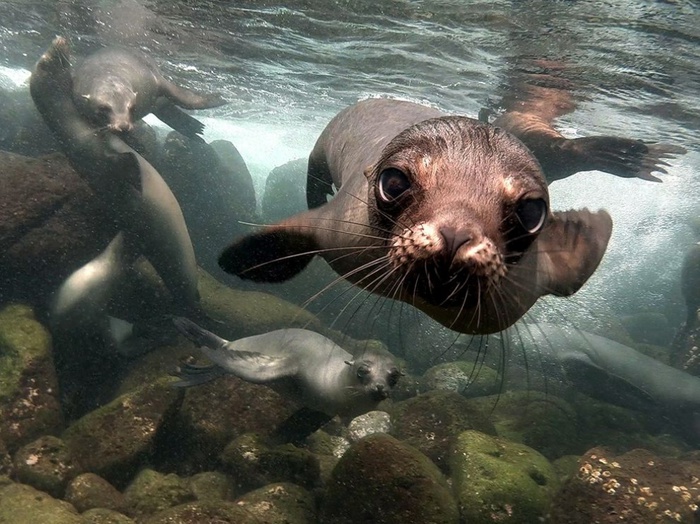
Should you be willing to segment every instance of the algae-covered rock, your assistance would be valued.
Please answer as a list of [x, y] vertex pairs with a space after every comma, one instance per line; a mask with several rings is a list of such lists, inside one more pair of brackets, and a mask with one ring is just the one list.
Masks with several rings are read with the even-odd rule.
[[448, 471], [447, 460], [452, 440], [463, 431], [473, 429], [490, 434], [496, 434], [496, 430], [484, 412], [471, 400], [467, 399], [457, 393], [446, 391], [434, 390], [401, 402], [395, 403], [391, 411], [393, 426], [392, 434], [397, 438], [415, 447], [430, 458], [444, 471]]
[[224, 467], [234, 478], [237, 485], [247, 489], [257, 488], [274, 482], [290, 482], [305, 487], [312, 487], [317, 483], [320, 473], [319, 461], [315, 455], [305, 449], [297, 448], [290, 444], [274, 446], [268, 446], [259, 435], [249, 433], [234, 439], [222, 452], [220, 459]]
[[218, 501], [216, 502], [197, 502], [179, 505], [163, 511], [141, 521], [141, 524], [256, 524], [261, 524], [261, 520], [251, 514], [248, 510], [239, 506], [235, 502]]
[[81, 462], [86, 471], [96, 473], [118, 486], [123, 483], [132, 475], [136, 468], [152, 454], [158, 431], [169, 418], [180, 403], [180, 391], [170, 386], [171, 379], [164, 379], [153, 383], [146, 384], [134, 391], [123, 395], [106, 405], [84, 416], [69, 427], [63, 434], [62, 438], [74, 454], [79, 454]]
[[316, 512], [314, 498], [308, 491], [294, 484], [288, 483], [274, 483], [247, 493], [236, 501], [237, 505], [245, 509], [253, 516], [266, 524], [311, 524], [316, 522]]
[[390, 433], [392, 428], [390, 415], [383, 411], [374, 410], [354, 418], [348, 425], [348, 437], [351, 442], [355, 442], [373, 433]]
[[497, 371], [478, 362], [457, 361], [439, 364], [430, 368], [424, 373], [422, 384], [427, 391], [435, 389], [456, 392], [468, 397], [479, 397], [497, 393], [502, 386], [502, 382]]
[[82, 467], [63, 441], [55, 436], [43, 436], [33, 442], [22, 447], [14, 456], [15, 472], [16, 478], [23, 483], [45, 492], [57, 498], [62, 498], [66, 487], [71, 480], [82, 472]]
[[414, 448], [401, 442], [386, 434], [374, 434], [356, 443], [340, 460], [333, 471], [321, 512], [320, 522], [330, 524], [355, 524], [371, 522], [377, 524], [398, 524], [413, 523], [430, 524], [457, 523], [459, 517], [456, 504], [444, 477], [436, 466], [424, 455]]
[[114, 510], [102, 508], [89, 509], [81, 515], [83, 524], [133, 524], [135, 521], [128, 517]]
[[52, 360], [50, 334], [35, 318], [31, 308], [21, 305], [10, 305], [0, 311], [0, 438], [11, 453], [21, 446], [45, 434], [50, 434], [59, 431], [63, 423], [58, 397], [57, 380]]
[[82, 520], [75, 509], [69, 503], [56, 499], [45, 493], [37, 490], [33, 487], [21, 484], [12, 484], [0, 489], [0, 524], [82, 524]]
[[94, 508], [99, 508], [111, 510], [121, 513], [128, 513], [128, 506], [122, 493], [104, 479], [92, 473], [84, 473], [74, 478], [69, 484], [66, 490], [64, 499], [72, 504], [78, 511], [82, 513]]
[[471, 524], [483, 524], [495, 522], [506, 522], [516, 524], [532, 524], [546, 517], [552, 497], [559, 484], [558, 477], [548, 460], [536, 451], [524, 445], [471, 430], [459, 435], [454, 444], [450, 458], [453, 488], [458, 501], [462, 520]]
[[233, 479], [229, 476], [220, 472], [212, 471], [208, 471], [193, 475], [188, 481], [189, 489], [198, 501], [204, 501], [233, 500], [236, 493], [236, 487]]
[[558, 524], [585, 524], [594, 523], [605, 524], [620, 523], [648, 524], [664, 522], [696, 523], [700, 515], [698, 508], [700, 501], [700, 454], [694, 452], [678, 459], [658, 456], [646, 450], [638, 449], [618, 455], [605, 448], [593, 448], [580, 457], [577, 474], [570, 476], [556, 495], [552, 507], [552, 521]]
[[273, 223], [307, 209], [306, 192], [306, 174], [308, 158], [300, 158], [286, 163], [273, 169], [266, 178], [265, 189], [261, 204], [262, 216], [266, 223]]
[[144, 469], [137, 475], [124, 492], [124, 496], [128, 505], [137, 517], [141, 517], [153, 514], [171, 507], [194, 500], [194, 495], [190, 490], [187, 481], [174, 474], [163, 474], [151, 469]]

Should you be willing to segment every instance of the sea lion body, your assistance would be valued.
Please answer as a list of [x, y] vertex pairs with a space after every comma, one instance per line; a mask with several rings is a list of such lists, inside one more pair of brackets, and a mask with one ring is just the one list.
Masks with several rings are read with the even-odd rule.
[[104, 129], [95, 129], [79, 114], [73, 102], [68, 42], [59, 36], [38, 62], [30, 80], [30, 90], [38, 110], [58, 140], [71, 164], [105, 205], [107, 212], [112, 213], [124, 236], [125, 249], [146, 257], [164, 281], [180, 311], [193, 311], [198, 303], [197, 271], [193, 248], [181, 210], [174, 196], [156, 169], [117, 136]]
[[535, 355], [535, 362], [541, 363], [543, 373], [550, 379], [558, 378], [571, 382], [581, 391], [593, 397], [614, 404], [638, 410], [670, 412], [700, 412], [700, 378], [665, 364], [630, 347], [601, 336], [570, 327], [564, 327], [549, 323], [523, 324], [519, 330], [519, 339], [524, 345], [526, 353]]
[[202, 109], [216, 107], [226, 103], [219, 94], [201, 94], [175, 85], [163, 76], [155, 63], [139, 51], [110, 45], [89, 55], [74, 72], [74, 101], [80, 112], [95, 125], [104, 126], [115, 132], [127, 132], [132, 130], [135, 122], [153, 112], [158, 118], [183, 134], [194, 138], [203, 131], [203, 124], [180, 110], [176, 106], [188, 109]]
[[[571, 295], [586, 281], [601, 260], [613, 226], [606, 212], [573, 211], [550, 213], [547, 185], [537, 160], [519, 140], [502, 130], [467, 117], [445, 116], [436, 109], [409, 102], [389, 99], [368, 99], [343, 110], [328, 124], [310, 155], [307, 194], [311, 209], [247, 236], [228, 247], [219, 259], [223, 270], [258, 281], [284, 281], [301, 271], [315, 254], [321, 255], [340, 276], [373, 292], [414, 305], [449, 328], [466, 333], [492, 333], [506, 328], [519, 319], [543, 294]], [[331, 201], [324, 203], [334, 185], [338, 192]]]
[[381, 400], [386, 399], [399, 377], [400, 373], [391, 355], [384, 351], [369, 349], [354, 356], [323, 335], [304, 329], [282, 329], [233, 341], [227, 341], [183, 318], [178, 318], [174, 320], [179, 331], [198, 345], [205, 356], [213, 362], [215, 366], [199, 367], [190, 366], [180, 369], [181, 381], [178, 385], [187, 386], [207, 381], [226, 373], [230, 373], [249, 382], [268, 385], [283, 395], [293, 399], [307, 408], [329, 415], [354, 416], [373, 410]]

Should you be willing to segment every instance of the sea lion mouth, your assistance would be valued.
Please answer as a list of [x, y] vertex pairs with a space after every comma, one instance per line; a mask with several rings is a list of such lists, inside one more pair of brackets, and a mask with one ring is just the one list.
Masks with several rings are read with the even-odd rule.
[[406, 277], [404, 283], [404, 289], [409, 293], [417, 296], [434, 306], [445, 307], [473, 308], [485, 297], [488, 286], [488, 279], [477, 275], [465, 268], [451, 271], [446, 266], [441, 267], [427, 262], [417, 265]]

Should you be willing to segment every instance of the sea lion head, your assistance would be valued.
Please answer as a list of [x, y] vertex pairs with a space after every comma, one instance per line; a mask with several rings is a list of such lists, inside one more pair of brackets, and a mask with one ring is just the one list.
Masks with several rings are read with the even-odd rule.
[[137, 93], [119, 77], [105, 76], [88, 83], [88, 87], [76, 92], [74, 98], [79, 111], [87, 118], [96, 125], [117, 133], [133, 131], [134, 110]]
[[378, 162], [366, 171], [369, 183], [370, 219], [376, 230], [389, 232], [387, 242], [393, 282], [401, 282], [401, 292], [407, 302], [418, 298], [435, 307], [474, 308], [484, 298], [496, 292], [512, 265], [519, 261], [536, 240], [550, 214], [547, 186], [538, 163], [523, 144], [502, 130], [465, 117], [450, 116], [423, 121], [398, 134], [385, 148]]
[[396, 386], [399, 379], [403, 374], [396, 365], [392, 356], [386, 351], [374, 348], [367, 348], [362, 352], [354, 357], [352, 361], [344, 362], [350, 367], [347, 371], [347, 386], [353, 397], [360, 396], [368, 399], [370, 404], [376, 404], [388, 398], [392, 389]]

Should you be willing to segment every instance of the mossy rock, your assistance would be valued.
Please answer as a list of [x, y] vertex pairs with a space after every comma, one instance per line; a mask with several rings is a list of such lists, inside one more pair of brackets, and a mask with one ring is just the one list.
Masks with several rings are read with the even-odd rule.
[[328, 484], [321, 512], [320, 522], [326, 524], [357, 524], [370, 522], [378, 524], [401, 524], [414, 522], [424, 524], [456, 524], [459, 518], [456, 504], [445, 479], [433, 462], [416, 449], [385, 434], [374, 434], [354, 444], [339, 461]]
[[536, 451], [524, 445], [470, 430], [459, 435], [452, 449], [450, 464], [454, 491], [458, 502], [462, 520], [471, 524], [490, 524], [494, 522], [506, 522], [514, 524], [532, 524], [545, 518], [552, 498], [559, 485], [558, 477], [548, 460]]
[[113, 510], [104, 508], [96, 508], [85, 511], [81, 516], [83, 524], [134, 524], [135, 521], [125, 515]]
[[189, 489], [198, 501], [210, 502], [222, 500], [232, 500], [235, 498], [236, 488], [234, 481], [231, 477], [223, 473], [215, 471], [209, 471], [196, 474], [189, 478], [188, 483]]
[[33, 440], [42, 435], [55, 433], [61, 429], [63, 422], [58, 397], [57, 380], [52, 358], [50, 333], [36, 320], [31, 308], [21, 305], [10, 305], [0, 311], [0, 437], [10, 452], [16, 451], [20, 446]]
[[468, 398], [475, 397], [480, 397], [497, 393], [502, 386], [502, 382], [497, 371], [478, 362], [457, 361], [439, 364], [430, 368], [424, 373], [422, 383], [425, 390], [439, 390], [452, 391], [463, 395]]
[[159, 431], [181, 403], [181, 392], [171, 386], [172, 380], [168, 378], [147, 384], [132, 392], [123, 395], [106, 405], [84, 416], [73, 424], [61, 436], [73, 453], [80, 456], [80, 460], [86, 471], [98, 474], [118, 487], [126, 483], [140, 464], [144, 463], [154, 452], [155, 444]]
[[0, 524], [24, 524], [28, 523], [45, 524], [81, 524], [83, 521], [73, 506], [66, 502], [56, 499], [45, 493], [23, 484], [12, 484], [0, 489]]
[[310, 492], [294, 484], [288, 483], [274, 483], [250, 492], [241, 497], [236, 501], [237, 505], [247, 510], [250, 514], [266, 524], [311, 524], [316, 522], [316, 511], [314, 499]]
[[82, 513], [92, 509], [99, 508], [126, 514], [129, 510], [125, 499], [122, 493], [104, 479], [92, 473], [84, 473], [74, 478], [67, 487], [64, 499], [72, 504], [78, 511]]
[[179, 505], [163, 511], [141, 521], [141, 524], [213, 524], [261, 524], [261, 521], [246, 509], [239, 506], [235, 502], [220, 501], [216, 502], [197, 502]]
[[189, 488], [188, 482], [174, 474], [165, 474], [149, 469], [144, 469], [137, 475], [124, 492], [126, 502], [136, 516], [141, 518], [180, 504], [193, 501], [195, 497]]
[[71, 480], [82, 472], [82, 467], [63, 441], [55, 436], [44, 436], [31, 443], [24, 446], [15, 454], [14, 458], [16, 478], [23, 483], [45, 492], [57, 498], [63, 498], [66, 487]]
[[398, 402], [393, 405], [390, 412], [393, 425], [392, 435], [410, 445], [415, 447], [434, 461], [444, 472], [448, 472], [448, 455], [453, 439], [463, 431], [470, 429], [475, 429], [485, 433], [496, 434], [496, 430], [483, 410], [470, 399], [466, 399], [457, 393], [448, 391], [433, 390], [404, 401]]
[[310, 488], [317, 484], [320, 474], [320, 467], [318, 459], [314, 454], [305, 449], [298, 448], [290, 444], [270, 446], [257, 434], [249, 433], [234, 439], [222, 452], [220, 459], [225, 470], [233, 476], [237, 485], [245, 489], [251, 489], [277, 482], [289, 482], [305, 487]]

